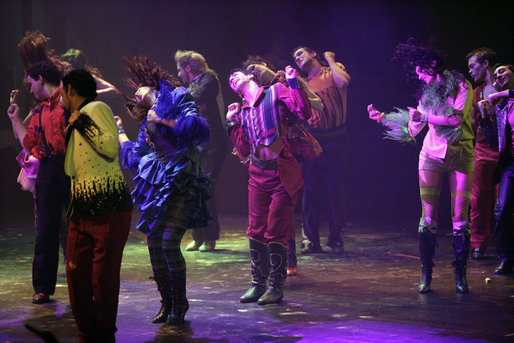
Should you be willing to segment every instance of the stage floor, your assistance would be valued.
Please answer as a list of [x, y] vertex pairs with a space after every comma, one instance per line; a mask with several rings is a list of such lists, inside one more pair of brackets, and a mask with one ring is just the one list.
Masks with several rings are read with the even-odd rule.
[[[492, 273], [498, 261], [491, 246], [487, 252], [487, 259], [469, 262], [468, 269], [469, 295], [456, 294], [452, 265], [453, 254], [450, 232], [439, 232], [432, 291], [424, 295], [417, 294], [417, 284], [420, 274], [416, 228], [416, 223], [389, 226], [381, 223], [351, 224], [344, 229], [345, 250], [343, 255], [337, 256], [328, 252], [312, 255], [299, 255], [299, 275], [286, 279], [283, 303], [273, 305], [241, 304], [238, 299], [250, 285], [248, 242], [245, 235], [246, 216], [221, 215], [222, 235], [214, 252], [184, 252], [187, 263], [187, 287], [190, 309], [186, 316], [187, 325], [179, 327], [150, 323], [160, 306], [156, 285], [150, 281], [151, 270], [144, 236], [133, 230], [126, 245], [121, 273], [121, 285], [117, 327], [117, 342], [398, 342], [514, 342], [514, 275], [496, 276]], [[0, 342], [43, 342], [23, 325], [32, 323], [51, 331], [61, 343], [77, 341], [77, 330], [70, 310], [64, 266], [59, 266], [57, 291], [50, 304], [31, 305], [32, 288], [31, 275], [34, 236], [31, 218], [3, 220], [0, 231]], [[190, 241], [191, 234], [186, 232], [183, 247]], [[325, 224], [321, 230], [325, 243], [327, 230]], [[297, 243], [299, 247], [301, 234], [297, 228]]]

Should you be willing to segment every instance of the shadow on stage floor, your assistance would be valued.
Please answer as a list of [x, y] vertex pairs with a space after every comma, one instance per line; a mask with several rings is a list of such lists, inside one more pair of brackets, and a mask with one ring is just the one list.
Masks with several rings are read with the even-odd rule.
[[[299, 275], [286, 279], [284, 303], [273, 305], [241, 304], [238, 299], [250, 285], [248, 244], [244, 233], [247, 224], [245, 216], [222, 215], [222, 235], [214, 252], [184, 252], [187, 263], [187, 287], [190, 309], [186, 316], [188, 324], [182, 327], [152, 324], [150, 320], [161, 306], [155, 284], [150, 281], [151, 270], [144, 236], [133, 229], [125, 249], [122, 269], [117, 338], [118, 342], [393, 342], [514, 342], [514, 276], [494, 276], [492, 272], [497, 262], [493, 247], [489, 247], [487, 260], [469, 262], [468, 269], [469, 295], [456, 295], [451, 264], [453, 256], [449, 232], [439, 232], [432, 291], [425, 295], [418, 294], [416, 288], [420, 273], [415, 223], [394, 226], [352, 223], [344, 229], [345, 249], [343, 256], [327, 253], [312, 255], [299, 255]], [[50, 304], [32, 305], [31, 269], [34, 235], [30, 218], [4, 220], [0, 229], [0, 342], [43, 342], [23, 326], [30, 323], [52, 331], [60, 343], [77, 341], [77, 330], [71, 314], [63, 265], [59, 266], [57, 291]], [[190, 233], [186, 233], [183, 246], [190, 241]], [[297, 228], [297, 246], [300, 242], [301, 233]], [[324, 226], [321, 231], [324, 236], [327, 230]]]

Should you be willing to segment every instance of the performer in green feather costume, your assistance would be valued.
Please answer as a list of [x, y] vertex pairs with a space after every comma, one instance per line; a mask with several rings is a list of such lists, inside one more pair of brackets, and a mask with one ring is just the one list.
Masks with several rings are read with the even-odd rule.
[[415, 137], [427, 125], [428, 129], [419, 158], [419, 180], [422, 209], [418, 232], [422, 273], [418, 288], [419, 293], [429, 292], [432, 278], [433, 257], [435, 253], [439, 195], [443, 184], [444, 175], [448, 175], [451, 192], [453, 229], [455, 257], [453, 264], [455, 270], [456, 292], [461, 293], [468, 293], [466, 277], [466, 263], [469, 253], [469, 227], [468, 212], [474, 161], [473, 142], [474, 135], [471, 127], [472, 95], [471, 85], [457, 72], [448, 70], [440, 54], [420, 45], [412, 39], [398, 45], [393, 59], [401, 62], [404, 70], [411, 79], [416, 79], [420, 85], [418, 104], [416, 108], [410, 107], [403, 109], [398, 108], [390, 113], [379, 112], [372, 104], [367, 107], [370, 119], [375, 120], [386, 128], [385, 138], [407, 143], [415, 142]]

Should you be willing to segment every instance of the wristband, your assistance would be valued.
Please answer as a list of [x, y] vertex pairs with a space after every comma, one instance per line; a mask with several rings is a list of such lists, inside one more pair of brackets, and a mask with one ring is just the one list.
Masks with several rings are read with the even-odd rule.
[[297, 78], [290, 78], [292, 79], [287, 79], [288, 84], [289, 84], [292, 89], [300, 89], [301, 87], [301, 86]]
[[421, 113], [421, 115], [420, 122], [425, 123], [429, 122], [428, 121], [428, 114], [424, 113]]
[[125, 130], [123, 126], [118, 126], [118, 134], [122, 134], [125, 133]]

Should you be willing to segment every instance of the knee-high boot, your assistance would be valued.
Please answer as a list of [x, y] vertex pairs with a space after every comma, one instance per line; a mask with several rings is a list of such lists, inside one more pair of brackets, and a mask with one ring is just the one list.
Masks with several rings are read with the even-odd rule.
[[263, 305], [281, 302], [283, 297], [283, 293], [282, 289], [284, 281], [287, 276], [286, 268], [287, 264], [287, 247], [279, 243], [271, 242], [273, 243], [268, 244], [268, 249], [270, 261], [269, 286], [268, 290], [258, 299], [258, 304]]
[[161, 307], [158, 313], [152, 318], [152, 323], [165, 323], [172, 309], [172, 292], [171, 287], [170, 280], [169, 276], [165, 275], [160, 275], [150, 278], [156, 281], [158, 290], [161, 296]]
[[266, 285], [269, 273], [269, 256], [266, 244], [252, 239], [249, 239], [251, 265], [252, 285], [240, 299], [240, 303], [246, 303], [255, 302], [266, 292]]
[[455, 261], [453, 262], [455, 279], [456, 285], [456, 289], [457, 293], [468, 293], [468, 286], [466, 276], [466, 269], [470, 246], [470, 236], [468, 230], [464, 228], [458, 230], [454, 230], [454, 237], [453, 246], [455, 253]]
[[189, 308], [189, 304], [186, 295], [186, 278], [182, 275], [178, 276], [172, 275], [172, 309], [167, 322], [172, 325], [183, 324], [185, 315]]
[[418, 293], [425, 293], [430, 291], [430, 286], [432, 279], [432, 269], [434, 265], [433, 258], [435, 253], [436, 241], [436, 237], [434, 233], [427, 227], [420, 227], [419, 233], [419, 244], [421, 267], [422, 271], [422, 275], [419, 282], [418, 289]]

